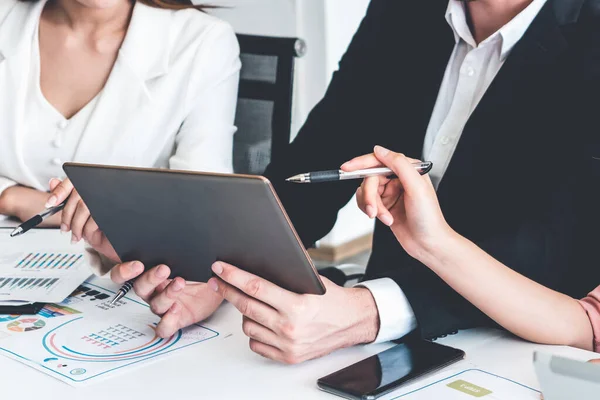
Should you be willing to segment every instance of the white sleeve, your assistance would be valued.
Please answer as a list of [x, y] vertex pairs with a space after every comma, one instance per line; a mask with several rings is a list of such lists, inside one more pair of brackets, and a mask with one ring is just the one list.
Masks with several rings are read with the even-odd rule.
[[[18, 184], [18, 183], [7, 178], [0, 176], [0, 195], [7, 189]], [[5, 216], [1, 214], [0, 214], [0, 220], [6, 219], [9, 216]]]
[[402, 290], [395, 281], [389, 278], [382, 278], [359, 283], [357, 286], [367, 288], [371, 293], [375, 301], [378, 310], [380, 323], [379, 331], [374, 343], [379, 343], [399, 339], [413, 331], [417, 326], [416, 318], [409, 302]]
[[229, 173], [233, 172], [233, 137], [236, 130], [234, 123], [241, 65], [239, 45], [233, 29], [224, 21], [217, 21], [200, 45], [195, 58], [195, 70], [191, 77], [186, 98], [186, 109], [190, 110], [183, 123], [176, 139], [176, 150], [170, 161], [170, 168]]

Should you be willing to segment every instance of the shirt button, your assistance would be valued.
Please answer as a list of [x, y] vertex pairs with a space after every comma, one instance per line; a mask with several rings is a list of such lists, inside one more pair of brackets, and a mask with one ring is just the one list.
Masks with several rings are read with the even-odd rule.
[[62, 145], [62, 140], [61, 142], [60, 138], [55, 138], [52, 142], [53, 147], [58, 148], [60, 148]]
[[446, 145], [450, 143], [450, 138], [447, 136], [442, 136], [441, 139], [441, 143], [442, 145]]
[[62, 120], [58, 123], [58, 127], [61, 129], [65, 129], [67, 127], [68, 123], [66, 120]]
[[469, 77], [471, 77], [475, 75], [475, 71], [474, 68], [469, 66], [469, 68], [468, 66], [466, 72]]
[[59, 166], [63, 164], [62, 160], [59, 158], [53, 158], [51, 161], [52, 164], [56, 166]]

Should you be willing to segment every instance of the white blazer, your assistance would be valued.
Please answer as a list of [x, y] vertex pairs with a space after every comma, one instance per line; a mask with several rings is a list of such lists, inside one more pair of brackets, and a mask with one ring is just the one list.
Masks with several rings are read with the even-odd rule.
[[[226, 23], [216, 18], [194, 10], [175, 11], [152, 8], [136, 2], [129, 28], [113, 69], [84, 131], [72, 161], [103, 164], [228, 172], [232, 172], [232, 146], [235, 129], [233, 124], [237, 98], [240, 66], [238, 42], [232, 28]], [[24, 162], [23, 129], [25, 102], [29, 68], [23, 68], [31, 63], [33, 36], [46, 0], [31, 3], [12, 0], [0, 0], [0, 190], [16, 183], [42, 190], [48, 190], [48, 182], [41, 182]]]

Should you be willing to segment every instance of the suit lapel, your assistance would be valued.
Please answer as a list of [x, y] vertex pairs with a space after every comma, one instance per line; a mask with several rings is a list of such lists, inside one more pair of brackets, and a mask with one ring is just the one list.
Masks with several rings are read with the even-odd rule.
[[[549, 70], [548, 66], [552, 65], [568, 47], [567, 42], [561, 31], [553, 1], [550, 0], [542, 9], [523, 37], [514, 47], [500, 70], [469, 119], [464, 129], [456, 150], [438, 190], [438, 193], [454, 175], [472, 174], [475, 169], [466, 161], [476, 150], [477, 144], [487, 140], [480, 135], [485, 135], [489, 130], [490, 125], [514, 116], [515, 107], [521, 106], [526, 107], [531, 105], [522, 103], [524, 94], [529, 92], [544, 76], [543, 72]], [[512, 141], [509, 135], [502, 140]], [[510, 135], [511, 131], [504, 134]]]

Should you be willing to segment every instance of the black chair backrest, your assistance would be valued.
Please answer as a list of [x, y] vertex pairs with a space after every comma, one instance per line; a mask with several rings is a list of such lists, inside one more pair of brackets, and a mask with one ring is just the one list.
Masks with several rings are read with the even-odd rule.
[[233, 163], [235, 172], [246, 174], [262, 174], [269, 163], [290, 143], [295, 59], [304, 55], [306, 47], [302, 40], [294, 38], [284, 38], [238, 35], [241, 53], [242, 68], [235, 124], [238, 130], [234, 137]]

